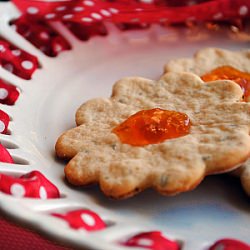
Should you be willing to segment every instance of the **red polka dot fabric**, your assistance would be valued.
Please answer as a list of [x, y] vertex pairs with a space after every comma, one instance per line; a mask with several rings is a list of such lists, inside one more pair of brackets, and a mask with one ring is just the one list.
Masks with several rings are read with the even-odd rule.
[[31, 79], [32, 75], [39, 65], [36, 57], [22, 50], [11, 44], [7, 41], [4, 39], [0, 37], [0, 65], [5, 69], [21, 78], [28, 80]]
[[21, 176], [22, 177], [15, 177], [8, 175], [4, 174], [0, 174], [0, 191], [13, 196], [21, 198], [24, 197], [43, 199], [55, 198], [59, 198], [60, 194], [58, 188], [53, 184], [42, 174], [38, 171], [33, 171], [29, 173]]
[[95, 231], [104, 229], [106, 226], [105, 222], [103, 221], [99, 215], [94, 212], [90, 210], [84, 209], [78, 209], [80, 210], [76, 210], [70, 211], [64, 214], [56, 213], [51, 214], [56, 217], [58, 217], [68, 222], [69, 226], [73, 229], [83, 229], [87, 231]]
[[219, 20], [231, 20], [237, 18], [246, 18], [250, 16], [250, 2], [247, 0], [237, 0], [233, 1], [229, 0], [206, 1], [196, 0], [183, 0], [179, 1], [167, 0], [115, 0], [111, 1], [95, 0], [77, 0], [61, 1], [57, 0], [49, 2], [45, 1], [27, 0], [13, 0], [17, 7], [24, 13], [33, 18], [41, 18], [47, 20], [55, 20], [70, 21], [82, 23], [86, 23], [99, 22], [105, 20], [118, 23], [151, 23], [155, 22], [172, 23], [178, 23], [190, 20], [204, 21]]
[[21, 16], [21, 17], [11, 22], [12, 27], [14, 27], [16, 31], [31, 43], [45, 54], [50, 57], [54, 57], [58, 55], [61, 51], [69, 50], [71, 47], [67, 40], [55, 31], [47, 22], [39, 20], [32, 20], [32, 21], [26, 16]]

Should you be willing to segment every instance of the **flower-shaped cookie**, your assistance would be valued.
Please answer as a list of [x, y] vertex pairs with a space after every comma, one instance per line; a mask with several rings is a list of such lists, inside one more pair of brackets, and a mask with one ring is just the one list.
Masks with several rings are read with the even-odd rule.
[[[165, 72], [189, 72], [194, 73], [204, 78], [208, 78], [211, 73], [216, 75], [219, 72], [215, 72], [216, 69], [223, 67], [227, 67], [226, 72], [224, 68], [222, 78], [228, 77], [224, 74], [228, 72], [233, 76], [231, 79], [234, 79], [240, 83], [239, 81], [241, 81], [242, 88], [245, 90], [245, 97], [243, 101], [250, 102], [250, 50], [244, 50], [235, 52], [231, 51], [213, 48], [207, 48], [199, 51], [195, 54], [194, 58], [186, 58], [173, 60], [165, 65]], [[243, 187], [248, 195], [250, 196], [250, 159], [242, 165], [240, 171], [237, 171], [237, 173], [240, 177]], [[237, 71], [241, 71], [241, 73], [247, 73], [242, 76], [243, 80], [239, 79], [239, 75], [237, 75]], [[219, 74], [216, 79], [221, 79]]]
[[[115, 198], [124, 198], [132, 195], [144, 189], [152, 187], [162, 194], [170, 195], [190, 190], [197, 186], [207, 174], [229, 171], [247, 159], [250, 153], [250, 103], [240, 102], [242, 95], [242, 89], [232, 81], [219, 81], [204, 83], [198, 76], [188, 73], [168, 73], [158, 81], [154, 81], [137, 77], [122, 79], [114, 85], [111, 99], [93, 99], [83, 104], [76, 113], [76, 122], [78, 126], [62, 134], [56, 144], [56, 152], [59, 157], [71, 159], [65, 168], [65, 174], [70, 183], [77, 185], [85, 185], [93, 183], [99, 183], [102, 190], [106, 195]], [[191, 121], [191, 126], [188, 134], [174, 139], [168, 139], [160, 143], [138, 146], [133, 146], [122, 142], [113, 130], [130, 117], [141, 110], [149, 110], [156, 108], [185, 113]]]
[[218, 67], [223, 66], [230, 66], [235, 68], [241, 71], [250, 73], [250, 49], [246, 50], [238, 51], [231, 51], [222, 49], [214, 48], [206, 48], [202, 49], [195, 53], [194, 58], [184, 58], [172, 60], [167, 63], [164, 67], [165, 73], [170, 72], [191, 72], [201, 76], [206, 74]]

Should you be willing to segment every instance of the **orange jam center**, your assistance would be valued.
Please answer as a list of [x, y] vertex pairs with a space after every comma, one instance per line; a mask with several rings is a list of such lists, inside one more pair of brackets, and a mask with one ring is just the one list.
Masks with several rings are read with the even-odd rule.
[[177, 138], [185, 135], [189, 133], [190, 127], [190, 122], [189, 118], [186, 114], [174, 111], [165, 110], [158, 108], [148, 110], [143, 110], [138, 112], [131, 116], [126, 120], [112, 130], [112, 132], [118, 136], [122, 143], [129, 144], [135, 146], [142, 146], [150, 144], [155, 144], [160, 143], [167, 139]]
[[221, 80], [231, 80], [235, 81], [242, 89], [244, 94], [243, 100], [245, 101], [249, 100], [250, 92], [250, 74], [238, 70], [230, 66], [221, 66], [223, 67], [219, 67], [206, 74], [201, 77], [203, 81], [208, 82], [208, 81]]

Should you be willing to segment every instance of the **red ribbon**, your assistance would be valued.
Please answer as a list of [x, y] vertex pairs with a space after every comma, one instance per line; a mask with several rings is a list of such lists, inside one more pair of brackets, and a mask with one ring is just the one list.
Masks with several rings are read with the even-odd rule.
[[26, 16], [23, 16], [11, 22], [11, 24], [15, 26], [17, 32], [21, 35], [31, 43], [38, 48], [45, 54], [48, 56], [53, 57], [57, 56], [60, 52], [70, 49], [70, 45], [65, 38], [64, 38], [60, 35], [50, 26], [45, 22], [41, 21], [34, 21], [30, 22], [30, 20], [28, 20]]
[[101, 22], [92, 23], [91, 25], [85, 25], [81, 23], [71, 22], [65, 22], [66, 27], [80, 40], [85, 41], [90, 39], [91, 37], [96, 36], [105, 36], [109, 33], [108, 32], [104, 24]]
[[19, 96], [19, 92], [17, 88], [16, 87], [12, 85], [7, 83], [4, 81], [0, 79], [0, 103], [8, 105], [14, 105]]
[[[247, 0], [227, 0], [193, 1], [185, 0], [179, 1], [147, 0], [135, 1], [137, 0], [116, 0], [112, 1], [94, 0], [79, 0], [57, 1], [17, 0], [12, 0], [23, 13], [28, 15], [33, 18], [42, 18], [46, 20], [57, 20], [78, 22], [87, 24], [100, 21], [107, 20], [118, 23], [149, 23], [158, 22], [177, 23], [184, 22], [188, 20], [206, 21], [217, 20], [231, 20], [237, 18], [245, 18], [250, 16], [250, 2]], [[179, 4], [173, 3], [175, 2], [179, 2]]]
[[176, 242], [172, 240], [167, 239], [160, 231], [153, 231], [151, 232], [147, 232], [141, 233], [131, 237], [127, 241], [122, 243], [122, 245], [129, 247], [138, 247], [146, 249], [155, 250], [180, 250], [180, 245]]
[[51, 214], [56, 217], [58, 217], [67, 221], [70, 227], [77, 230], [79, 229], [83, 229], [87, 231], [95, 231], [104, 229], [106, 226], [105, 222], [101, 219], [101, 217], [94, 212], [90, 210], [84, 209], [78, 209], [80, 210], [75, 210], [67, 212], [66, 214], [55, 213]]
[[58, 188], [52, 183], [42, 174], [38, 171], [33, 171], [29, 173], [21, 176], [22, 177], [15, 177], [4, 174], [0, 174], [0, 191], [10, 195], [12, 195], [16, 197], [25, 197], [42, 199], [55, 198], [59, 198], [60, 194]]
[[[8, 129], [9, 122], [10, 120], [9, 115], [4, 112], [5, 111], [0, 110], [0, 133], [5, 134], [7, 133]], [[1, 88], [0, 91], [1, 93]]]
[[247, 245], [247, 244], [235, 239], [222, 239], [218, 241], [209, 248], [209, 250], [216, 250], [220, 249], [227, 250], [250, 250], [250, 245]]
[[7, 150], [4, 146], [0, 144], [0, 162], [10, 163], [14, 163], [14, 162], [11, 156]]
[[2, 38], [0, 38], [0, 65], [7, 70], [16, 75], [24, 79], [31, 79], [31, 77], [34, 72], [38, 67], [38, 62], [37, 58], [24, 51], [19, 49]]

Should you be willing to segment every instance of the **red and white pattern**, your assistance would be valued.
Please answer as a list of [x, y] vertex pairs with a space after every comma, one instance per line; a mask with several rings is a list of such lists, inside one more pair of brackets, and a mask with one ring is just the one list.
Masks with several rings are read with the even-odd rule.
[[247, 245], [247, 244], [235, 239], [222, 239], [218, 241], [213, 245], [208, 249], [210, 250], [250, 250], [250, 245]]
[[[9, 115], [4, 112], [5, 111], [0, 110], [0, 133], [2, 134], [6, 134], [8, 130], [9, 121], [10, 121]], [[1, 88], [0, 90], [1, 92]]]
[[1, 144], [0, 145], [0, 162], [9, 163], [14, 163], [13, 159], [10, 154], [5, 147]]
[[23, 16], [11, 22], [11, 24], [15, 26], [16, 31], [36, 47], [42, 51], [42, 52], [48, 56], [53, 57], [57, 56], [60, 52], [67, 50], [69, 50], [71, 47], [67, 40], [60, 35], [50, 26], [49, 26], [47, 22], [43, 21], [30, 20], [27, 16]]
[[99, 22], [105, 20], [107, 20], [118, 23], [151, 23], [155, 22], [178, 23], [190, 20], [204, 21], [219, 20], [232, 20], [236, 18], [246, 18], [250, 16], [250, 2], [247, 0], [237, 0], [233, 1], [229, 0], [206, 1], [194, 0], [171, 1], [155, 0], [116, 0], [112, 1], [94, 0], [78, 0], [60, 1], [60, 0], [48, 2], [49, 1], [23, 0], [12, 0], [23, 13], [28, 15], [33, 18], [42, 18], [46, 20], [54, 20], [71, 21], [85, 23]]
[[151, 232], [146, 232], [138, 234], [130, 238], [126, 241], [121, 243], [123, 245], [129, 247], [138, 247], [146, 249], [155, 250], [181, 250], [180, 245], [176, 242], [172, 240], [167, 239], [160, 231], [153, 231]]
[[25, 197], [41, 199], [58, 198], [60, 197], [60, 194], [58, 188], [53, 184], [42, 174], [38, 171], [33, 171], [29, 173], [24, 175], [18, 178], [4, 174], [0, 174], [0, 191], [13, 196], [21, 198], [21, 197]]
[[83, 229], [87, 231], [95, 231], [104, 229], [106, 226], [105, 222], [101, 219], [101, 217], [94, 212], [90, 210], [84, 209], [80, 209], [78, 210], [70, 211], [65, 214], [55, 213], [52, 214], [53, 216], [58, 217], [67, 221], [70, 227], [77, 230], [79, 229]]
[[17, 88], [14, 86], [10, 84], [8, 84], [4, 81], [0, 79], [0, 103], [8, 105], [14, 105], [17, 100], [19, 96], [19, 92]]
[[24, 79], [31, 79], [31, 77], [34, 72], [38, 67], [39, 66], [37, 58], [24, 51], [19, 49], [2, 38], [0, 38], [0, 64], [3, 68], [20, 77]]

